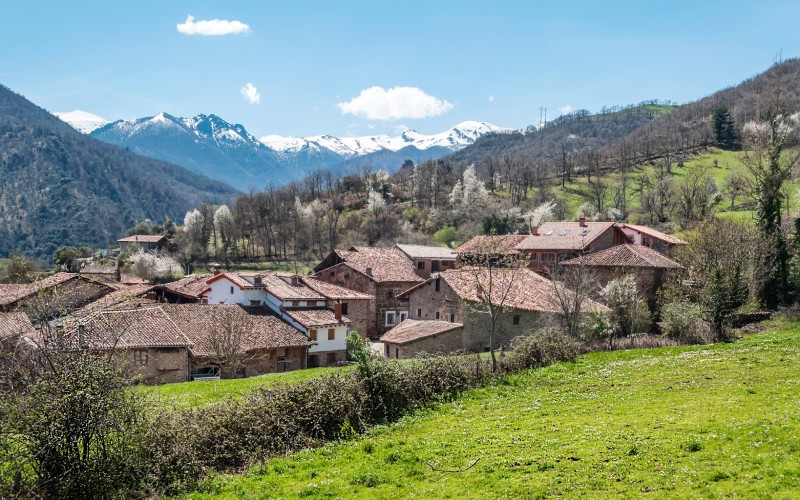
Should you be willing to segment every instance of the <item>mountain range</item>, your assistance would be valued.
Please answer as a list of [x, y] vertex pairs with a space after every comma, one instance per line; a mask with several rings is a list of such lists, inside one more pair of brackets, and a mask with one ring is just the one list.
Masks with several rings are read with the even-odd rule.
[[162, 222], [166, 217], [181, 222], [186, 211], [205, 202], [222, 203], [234, 198], [239, 192], [227, 185], [196, 174], [176, 165], [138, 155], [78, 132], [48, 112], [0, 84], [0, 257], [17, 251], [38, 258], [49, 258], [59, 245], [90, 245], [96, 248], [108, 247], [132, 225], [147, 218]]
[[124, 147], [136, 153], [180, 165], [194, 172], [228, 184], [240, 190], [261, 189], [268, 185], [279, 185], [301, 179], [313, 170], [326, 169], [342, 174], [369, 162], [375, 169], [396, 170], [407, 159], [417, 162], [441, 157], [467, 146], [484, 135], [506, 130], [488, 123], [471, 121], [461, 123], [439, 134], [427, 135], [408, 130], [397, 136], [382, 135], [340, 138], [328, 135], [313, 136], [300, 138], [268, 135], [256, 139], [240, 124], [233, 124], [213, 114], [182, 118], [163, 113], [150, 117], [104, 123], [104, 118], [82, 111], [55, 114], [78, 130], [106, 142]]

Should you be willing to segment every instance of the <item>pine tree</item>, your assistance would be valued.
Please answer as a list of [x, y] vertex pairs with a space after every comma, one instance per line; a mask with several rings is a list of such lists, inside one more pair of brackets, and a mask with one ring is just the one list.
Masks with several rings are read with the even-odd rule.
[[713, 123], [715, 138], [719, 146], [725, 149], [737, 149], [738, 145], [738, 140], [735, 129], [734, 121], [730, 112], [726, 107], [720, 107], [714, 112], [713, 119]]

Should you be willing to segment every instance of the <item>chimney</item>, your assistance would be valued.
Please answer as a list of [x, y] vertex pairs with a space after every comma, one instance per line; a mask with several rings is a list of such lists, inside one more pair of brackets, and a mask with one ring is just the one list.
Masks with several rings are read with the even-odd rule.
[[258, 276], [255, 276], [254, 279], [254, 284], [262, 284], [262, 277]]
[[121, 282], [121, 276], [120, 263], [118, 259], [115, 264], [114, 273], [114, 279], [119, 282]]
[[579, 221], [580, 228], [581, 227], [586, 227], [586, 221], [585, 216], [580, 216]]
[[365, 270], [365, 272], [368, 276], [372, 276], [373, 275], [371, 267], [367, 267]]
[[220, 274], [221, 274], [220, 267], [217, 265], [215, 265], [213, 269], [213, 275], [216, 276]]
[[294, 286], [298, 285], [298, 276], [296, 275], [292, 275], [291, 278], [291, 284]]
[[336, 320], [341, 320], [342, 316], [342, 306], [341, 302], [336, 302], [334, 311], [335, 317]]
[[539, 235], [539, 227], [537, 226], [532, 226], [531, 225], [530, 230], [531, 235]]

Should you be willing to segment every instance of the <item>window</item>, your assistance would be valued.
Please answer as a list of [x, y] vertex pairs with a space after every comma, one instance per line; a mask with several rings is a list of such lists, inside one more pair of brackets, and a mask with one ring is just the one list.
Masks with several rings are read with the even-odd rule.
[[520, 323], [520, 315], [514, 315], [513, 318], [513, 325], [519, 325]]
[[396, 347], [395, 350], [395, 357], [396, 359], [399, 358], [399, 348]]
[[391, 326], [395, 325], [396, 319], [396, 315], [395, 311], [387, 311], [385, 317], [385, 325], [387, 326]]
[[230, 294], [234, 294], [234, 288], [232, 285], [230, 288]]
[[422, 316], [422, 310], [418, 308], [417, 311], [417, 316], [420, 317]]
[[260, 303], [260, 301], [256, 300], [250, 300], [250, 305], [255, 306], [259, 305]]
[[451, 312], [450, 315], [450, 322], [453, 323], [455, 322], [455, 317], [454, 313]]
[[310, 340], [313, 341], [317, 341], [317, 330], [315, 329], [311, 329], [309, 333]]
[[425, 268], [425, 262], [423, 261], [419, 261], [417, 264], [417, 268], [420, 270], [424, 270]]
[[327, 334], [328, 334], [327, 336], [328, 340], [335, 340], [335, 329], [333, 328], [329, 328]]
[[134, 366], [147, 366], [148, 362], [148, 354], [146, 350], [136, 350], [133, 352], [134, 358]]
[[551, 236], [554, 232], [554, 230], [552, 230], [548, 231], [545, 235], [546, 236]]
[[397, 322], [403, 322], [408, 316], [408, 312], [406, 311], [403, 311], [399, 312], [399, 321]]
[[560, 236], [565, 236], [569, 235], [570, 231], [569, 229], [564, 229], [560, 234]]
[[300, 305], [300, 301], [296, 300], [292, 300], [291, 303], [292, 307], [299, 307]]
[[388, 290], [386, 293], [386, 298], [388, 299], [392, 299], [394, 296], [394, 291], [392, 290]]
[[440, 319], [440, 313], [438, 310], [435, 314], [435, 319], [438, 320]]
[[331, 271], [330, 274], [331, 277], [335, 276], [335, 272], [333, 271]]
[[350, 274], [346, 272], [344, 275], [345, 280], [346, 279], [349, 279], [350, 275]]
[[332, 365], [336, 363], [336, 354], [334, 353], [327, 353], [326, 356], [326, 364], [328, 365]]
[[346, 303], [342, 303], [341, 306], [341, 310], [343, 315], [347, 315], [348, 313], [348, 304]]
[[439, 292], [441, 287], [440, 286], [440, 279], [438, 276], [435, 280], [435, 291], [438, 292]]
[[588, 229], [584, 229], [586, 230], [581, 231], [580, 236], [585, 236], [589, 234], [590, 232], [590, 230]]
[[539, 255], [535, 253], [531, 253], [530, 256], [530, 261], [537, 261], [537, 256]]
[[288, 355], [288, 351], [286, 347], [282, 347], [284, 348], [280, 348], [276, 349], [276, 356], [279, 358], [284, 358]]

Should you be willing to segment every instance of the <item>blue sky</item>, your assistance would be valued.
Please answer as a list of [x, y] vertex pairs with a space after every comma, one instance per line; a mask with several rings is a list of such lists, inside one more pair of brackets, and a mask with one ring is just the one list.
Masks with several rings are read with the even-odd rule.
[[[539, 121], [539, 106], [547, 107], [551, 118], [567, 107], [599, 110], [602, 106], [633, 103], [651, 98], [688, 102], [766, 70], [781, 50], [784, 58], [800, 56], [800, 6], [795, 2], [639, 1], [551, 2], [495, 1], [243, 2], [230, 1], [42, 2], [26, 0], [0, 2], [0, 82], [51, 111], [85, 110], [110, 119], [143, 117], [165, 111], [182, 117], [212, 112], [231, 122], [242, 123], [253, 135], [353, 135], [392, 133], [407, 126], [424, 133], [440, 132], [463, 120], [481, 120], [516, 129]], [[237, 21], [248, 26], [248, 32], [221, 36], [187, 35], [176, 29], [191, 14], [198, 21], [215, 19]], [[251, 102], [240, 92], [247, 83], [254, 85], [260, 101]], [[380, 87], [355, 100], [365, 89]], [[396, 87], [411, 87], [402, 92], [388, 91]]]

